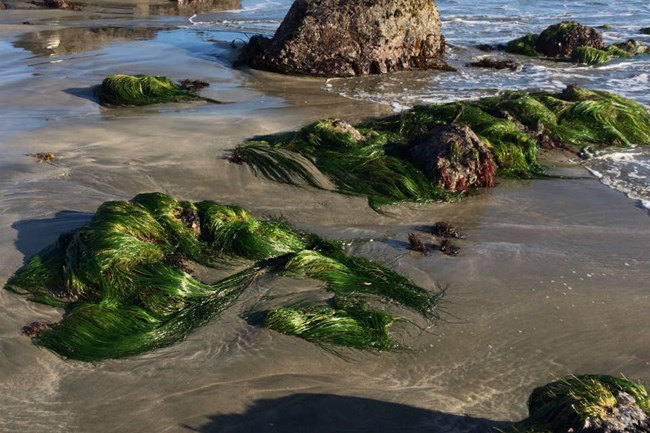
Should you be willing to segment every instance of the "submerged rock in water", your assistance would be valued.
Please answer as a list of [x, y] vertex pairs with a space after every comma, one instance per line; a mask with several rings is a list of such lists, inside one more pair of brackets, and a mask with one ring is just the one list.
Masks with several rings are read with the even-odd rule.
[[434, 128], [428, 138], [423, 142], [411, 148], [409, 154], [409, 159], [421, 168], [427, 176], [434, 180], [440, 188], [451, 191], [463, 191], [470, 187], [488, 187], [494, 184], [493, 179], [497, 168], [490, 150], [469, 127], [455, 124], [451, 124]]
[[575, 48], [583, 46], [599, 49], [603, 49], [604, 45], [602, 37], [598, 31], [591, 27], [584, 26], [576, 22], [566, 21], [555, 25], [550, 26], [541, 33], [536, 41], [535, 47], [537, 51], [549, 57], [569, 57]]
[[239, 61], [254, 68], [289, 74], [323, 76], [349, 76], [375, 74], [407, 69], [449, 69], [448, 65], [441, 59], [445, 45], [441, 30], [439, 14], [433, 0], [296, 0], [272, 40], [262, 36], [254, 36], [244, 48]]
[[517, 61], [510, 59], [501, 59], [489, 57], [485, 57], [475, 62], [468, 63], [468, 65], [466, 66], [475, 67], [490, 68], [500, 70], [504, 69], [517, 70], [520, 65]]
[[646, 28], [641, 28], [639, 32], [643, 34], [645, 34], [650, 35], [650, 27], [644, 27]]
[[529, 398], [529, 417], [514, 426], [505, 433], [523, 432], [534, 433], [561, 432], [602, 433], [647, 433], [650, 429], [650, 399], [644, 387], [626, 379], [603, 375], [580, 375], [558, 380], [535, 389]]

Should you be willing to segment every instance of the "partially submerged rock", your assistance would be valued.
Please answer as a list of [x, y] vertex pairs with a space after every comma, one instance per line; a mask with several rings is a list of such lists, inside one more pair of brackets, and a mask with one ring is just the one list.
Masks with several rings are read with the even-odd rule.
[[[38, 302], [66, 309], [63, 318], [56, 324], [33, 323], [22, 329], [36, 343], [66, 358], [91, 361], [132, 356], [172, 344], [215, 317], [234, 303], [241, 293], [261, 275], [277, 275], [318, 280], [331, 295], [326, 302], [275, 307], [269, 314], [265, 326], [321, 344], [337, 344], [362, 349], [386, 350], [397, 346], [388, 333], [388, 326], [399, 317], [399, 308], [410, 310], [427, 321], [432, 320], [439, 295], [416, 285], [412, 281], [370, 260], [346, 255], [342, 243], [299, 231], [278, 220], [256, 220], [243, 209], [207, 201], [196, 203], [181, 201], [160, 193], [139, 194], [131, 201], [103, 203], [88, 224], [75, 231], [61, 235], [58, 240], [35, 255], [9, 279], [6, 288]], [[199, 281], [189, 269], [226, 269], [235, 262], [248, 263], [248, 267], [211, 283]], [[392, 305], [390, 314], [380, 308], [383, 299]], [[296, 327], [296, 316], [303, 317], [301, 326]]]
[[642, 28], [638, 31], [643, 34], [650, 35], [650, 27], [644, 27], [646, 28]]
[[490, 57], [484, 57], [477, 61], [473, 62], [467, 64], [467, 66], [474, 67], [489, 68], [499, 70], [507, 69], [512, 70], [517, 70], [520, 66], [519, 62], [512, 59], [502, 59]]
[[199, 80], [184, 80], [180, 85], [166, 77], [160, 76], [115, 74], [104, 79], [98, 90], [99, 104], [110, 106], [134, 106], [173, 102], [180, 102], [200, 100], [205, 100], [211, 102], [219, 102], [200, 97], [196, 92], [209, 84]]
[[560, 58], [565, 57], [569, 57], [577, 47], [588, 47], [598, 49], [604, 48], [604, 43], [602, 37], [598, 31], [591, 27], [584, 26], [576, 22], [566, 21], [547, 27], [538, 37], [535, 44], [536, 50], [548, 57]]
[[647, 433], [650, 429], [650, 399], [644, 387], [626, 379], [603, 375], [580, 375], [558, 380], [533, 390], [528, 403], [529, 417], [511, 428], [508, 433], [526, 432], [531, 433], [567, 432], [596, 433]]
[[545, 57], [559, 60], [585, 64], [602, 64], [618, 58], [627, 58], [648, 52], [650, 48], [634, 40], [613, 44], [606, 47], [600, 34], [596, 29], [570, 21], [566, 21], [550, 26], [539, 35], [529, 34], [509, 42], [505, 46], [507, 53], [520, 54], [532, 57]]
[[[314, 167], [330, 178], [338, 192], [367, 196], [372, 207], [405, 200], [416, 201], [444, 200], [469, 187], [492, 186], [495, 174], [506, 177], [527, 178], [544, 174], [536, 157], [539, 146], [567, 149], [577, 153], [585, 147], [650, 145], [650, 114], [646, 107], [613, 94], [570, 86], [564, 92], [507, 92], [502, 95], [475, 100], [420, 106], [396, 115], [360, 124], [352, 127], [335, 119], [326, 119], [295, 132], [257, 138], [239, 145], [233, 154], [237, 163], [246, 163], [263, 176], [281, 182], [322, 187], [313, 174]], [[444, 141], [445, 145], [432, 145], [434, 135], [442, 136], [444, 131], [455, 131], [465, 143], [454, 150], [455, 140]]]
[[254, 68], [289, 74], [321, 76], [350, 76], [383, 73], [407, 69], [441, 69], [450, 68], [441, 60], [445, 47], [444, 39], [441, 33], [440, 18], [434, 0], [296, 0], [272, 40], [262, 36], [253, 36], [243, 50], [240, 61]]

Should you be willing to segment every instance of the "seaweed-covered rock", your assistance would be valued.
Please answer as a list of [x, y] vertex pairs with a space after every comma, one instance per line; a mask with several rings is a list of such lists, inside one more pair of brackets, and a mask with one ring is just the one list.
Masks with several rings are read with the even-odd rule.
[[451, 191], [463, 191], [470, 187], [488, 187], [494, 185], [494, 176], [497, 168], [490, 150], [469, 127], [455, 124], [436, 127], [423, 142], [412, 147], [409, 152], [409, 158], [417, 165], [441, 188]]
[[[207, 201], [196, 203], [180, 201], [158, 192], [137, 195], [132, 201], [104, 202], [87, 225], [73, 232], [61, 235], [58, 240], [35, 255], [8, 280], [6, 288], [41, 303], [66, 309], [61, 321], [54, 324], [35, 322], [22, 329], [36, 344], [50, 349], [63, 357], [87, 361], [127, 357], [172, 344], [215, 317], [231, 305], [256, 278], [262, 274], [319, 280], [333, 296], [327, 303], [304, 303], [299, 306], [278, 307], [269, 314], [268, 327], [321, 344], [337, 344], [362, 349], [384, 350], [397, 346], [388, 333], [388, 327], [399, 315], [395, 307], [408, 309], [430, 322], [440, 295], [413, 284], [411, 280], [369, 260], [346, 255], [341, 243], [296, 230], [280, 220], [256, 220], [243, 209]], [[249, 267], [215, 282], [201, 282], [190, 271], [202, 268], [205, 275], [212, 268], [226, 269], [234, 260], [250, 262]], [[391, 314], [376, 307], [382, 300], [391, 301]], [[299, 327], [295, 317], [304, 317]]]
[[540, 34], [529, 34], [509, 42], [505, 46], [505, 50], [510, 53], [525, 55], [531, 57], [548, 57], [563, 61], [570, 61], [578, 63], [592, 65], [605, 63], [618, 58], [626, 58], [650, 52], [650, 47], [634, 40], [615, 43], [606, 47], [599, 32], [593, 28], [584, 26], [574, 22], [567, 21], [549, 27]]
[[[396, 115], [341, 129], [339, 120], [327, 119], [308, 126], [299, 131], [263, 137], [239, 145], [233, 155], [235, 162], [248, 164], [259, 174], [277, 181], [292, 184], [306, 183], [315, 187], [321, 187], [312, 174], [314, 166], [330, 179], [339, 192], [367, 196], [372, 207], [405, 200], [426, 201], [446, 199], [453, 195], [441, 187], [431, 169], [423, 169], [424, 159], [411, 156], [412, 148], [428, 140], [435, 128], [453, 124], [468, 127], [489, 150], [498, 168], [498, 174], [505, 177], [528, 178], [544, 173], [536, 157], [539, 146], [567, 149], [577, 153], [586, 146], [621, 146], [650, 145], [650, 114], [647, 107], [613, 94], [570, 86], [564, 92], [506, 92], [502, 95], [475, 100], [419, 106]], [[482, 156], [475, 159], [479, 168], [476, 185], [488, 186], [492, 170], [488, 160]], [[463, 176], [464, 181], [446, 182], [457, 190], [470, 185], [469, 178]]]
[[580, 375], [558, 380], [535, 389], [528, 400], [529, 417], [513, 427], [510, 432], [544, 433], [569, 432], [594, 433], [647, 433], [650, 429], [650, 399], [644, 387], [626, 379], [603, 375]]
[[349, 76], [384, 73], [404, 69], [428, 69], [449, 68], [441, 59], [444, 52], [444, 39], [441, 33], [439, 14], [433, 0], [296, 0], [272, 40], [261, 36], [254, 36], [243, 50], [240, 61], [254, 68], [289, 74], [324, 76]]
[[566, 21], [548, 27], [538, 37], [535, 44], [535, 49], [540, 52], [549, 57], [566, 57], [570, 56], [575, 48], [583, 46], [599, 49], [603, 49], [604, 45], [602, 37], [598, 31], [590, 27], [571, 21]]

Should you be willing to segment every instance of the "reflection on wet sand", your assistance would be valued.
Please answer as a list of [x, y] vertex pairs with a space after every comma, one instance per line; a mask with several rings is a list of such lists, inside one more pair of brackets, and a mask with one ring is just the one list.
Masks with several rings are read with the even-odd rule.
[[158, 29], [145, 28], [94, 27], [96, 28], [67, 28], [34, 32], [24, 34], [13, 43], [14, 47], [28, 50], [38, 56], [60, 56], [96, 50], [110, 43], [119, 41], [138, 40], [147, 40], [155, 37]]
[[[83, 2], [71, 1], [65, 2], [66, 7], [57, 7], [78, 12], [105, 14], [115, 14], [123, 16], [144, 17], [152, 15], [189, 16], [196, 14], [220, 11], [241, 9], [241, 0], [116, 0], [92, 0]], [[44, 8], [57, 6], [47, 6], [46, 2], [41, 0], [31, 2], [18, 1], [10, 6], [21, 9], [28, 7], [32, 8], [36, 5]]]

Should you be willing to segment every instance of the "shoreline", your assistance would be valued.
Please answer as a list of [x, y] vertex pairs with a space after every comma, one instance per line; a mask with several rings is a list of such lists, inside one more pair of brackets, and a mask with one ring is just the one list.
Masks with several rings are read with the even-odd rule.
[[[174, 46], [166, 40], [136, 42], [133, 53], [103, 45], [94, 56], [74, 55], [62, 62], [37, 67], [38, 76], [20, 75], [16, 84], [0, 86], [1, 98], [12, 102], [38, 85], [18, 113], [23, 116], [35, 109], [41, 122], [36, 129], [15, 123], [11, 135], [4, 135], [0, 182], [0, 241], [6, 251], [0, 267], [0, 280], [4, 283], [26, 258], [55, 239], [58, 234], [84, 222], [103, 200], [128, 199], [141, 192], [157, 190], [188, 200], [211, 199], [245, 206], [257, 216], [281, 214], [295, 225], [330, 237], [374, 239], [354, 246], [352, 252], [381, 261], [426, 286], [449, 286], [440, 323], [414, 337], [412, 350], [379, 355], [350, 353], [352, 362], [301, 341], [248, 326], [239, 316], [242, 310], [284, 283], [250, 289], [241, 305], [193, 333], [182, 343], [141, 357], [92, 365], [69, 363], [31, 344], [19, 329], [31, 320], [57, 317], [59, 312], [2, 290], [0, 304], [7, 313], [0, 321], [4, 357], [0, 363], [0, 406], [7, 409], [0, 422], [5, 431], [83, 432], [99, 428], [103, 431], [245, 431], [281, 422], [283, 410], [294, 418], [285, 431], [304, 431], [318, 411], [294, 409], [324, 402], [313, 395], [331, 396], [342, 415], [321, 421], [323, 430], [341, 428], [346, 419], [377, 410], [376, 427], [389, 431], [409, 416], [411, 430], [430, 428], [477, 432], [486, 426], [525, 418], [525, 402], [532, 388], [562, 375], [594, 372], [626, 376], [650, 385], [650, 352], [645, 341], [649, 331], [645, 319], [648, 301], [650, 218], [630, 200], [589, 176], [583, 167], [566, 165], [563, 157], [548, 155], [558, 166], [552, 174], [576, 173], [585, 179], [501, 180], [500, 185], [457, 203], [392, 206], [386, 216], [372, 212], [364, 198], [274, 184], [222, 159], [227, 151], [250, 136], [296, 129], [321, 117], [336, 116], [351, 122], [388, 113], [391, 107], [346, 99], [323, 91], [324, 80], [284, 77], [251, 71], [232, 71], [207, 56], [219, 53], [204, 40], [190, 36], [188, 45], [205, 47], [204, 56], [171, 47], [167, 58], [141, 55], [155, 43]], [[189, 63], [197, 78], [212, 77], [212, 93], [233, 96], [229, 105], [192, 104], [104, 110], [88, 99], [64, 92], [70, 87], [86, 89], [115, 67], [178, 77]], [[457, 223], [468, 236], [457, 258], [434, 253], [422, 258], [404, 249], [408, 232], [441, 220]], [[39, 164], [25, 153], [50, 150], [61, 157], [50, 164]], [[26, 56], [13, 64], [28, 68], [35, 62]], [[0, 24], [0, 35], [15, 30]], [[15, 114], [7, 103], [0, 110]]]

